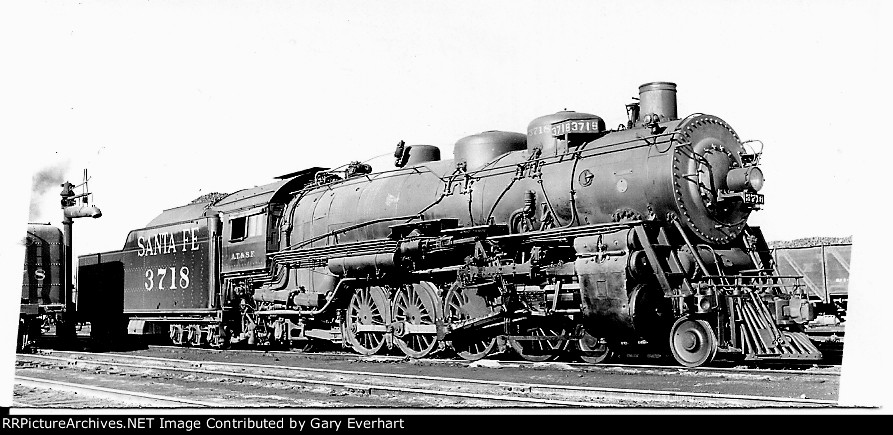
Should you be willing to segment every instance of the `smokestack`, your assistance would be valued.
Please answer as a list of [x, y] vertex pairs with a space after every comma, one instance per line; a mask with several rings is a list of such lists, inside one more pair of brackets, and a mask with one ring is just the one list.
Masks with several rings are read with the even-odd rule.
[[661, 122], [673, 120], [677, 119], [676, 84], [669, 82], [651, 82], [639, 86], [639, 115], [638, 122], [642, 125], [644, 118], [648, 115], [657, 115]]

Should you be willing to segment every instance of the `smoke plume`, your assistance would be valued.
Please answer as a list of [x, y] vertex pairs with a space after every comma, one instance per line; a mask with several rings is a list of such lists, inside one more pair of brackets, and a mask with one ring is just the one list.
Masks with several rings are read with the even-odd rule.
[[60, 213], [58, 200], [62, 199], [57, 195], [61, 190], [61, 185], [65, 180], [65, 175], [69, 166], [68, 162], [61, 162], [54, 165], [45, 167], [36, 172], [32, 179], [32, 189], [29, 214], [29, 222], [36, 222], [45, 221], [52, 216], [51, 203], [52, 194], [56, 197], [55, 206], [55, 211]]

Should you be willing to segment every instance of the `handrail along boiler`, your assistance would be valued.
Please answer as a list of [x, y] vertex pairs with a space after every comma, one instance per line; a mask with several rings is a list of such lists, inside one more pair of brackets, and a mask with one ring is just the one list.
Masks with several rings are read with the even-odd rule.
[[628, 123], [610, 131], [597, 115], [563, 110], [531, 121], [526, 134], [490, 130], [458, 140], [452, 160], [442, 160], [436, 146], [398, 144], [394, 169], [375, 173], [370, 166], [355, 161], [341, 170], [312, 168], [282, 177], [275, 183], [165, 211], [147, 227], [130, 233], [123, 251], [81, 257], [82, 268], [118, 261], [124, 269], [124, 305], [133, 333], [165, 328], [175, 343], [221, 346], [240, 341], [259, 344], [305, 340], [339, 342], [364, 355], [395, 347], [410, 357], [422, 357], [446, 345], [468, 360], [480, 359], [499, 348], [509, 347], [526, 359], [543, 362], [571, 349], [587, 361], [603, 361], [622, 344], [647, 344], [689, 367], [707, 364], [720, 352], [751, 359], [815, 360], [822, 356], [800, 330], [813, 314], [797, 277], [778, 275], [760, 229], [746, 225], [749, 214], [763, 205], [759, 152], [717, 116], [702, 114], [676, 117], [676, 84], [655, 81], [639, 87], [639, 102], [627, 105]]

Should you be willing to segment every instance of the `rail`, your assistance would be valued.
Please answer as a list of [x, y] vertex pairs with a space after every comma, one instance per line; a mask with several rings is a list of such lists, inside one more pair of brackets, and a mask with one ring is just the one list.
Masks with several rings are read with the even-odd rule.
[[15, 375], [15, 383], [26, 387], [33, 388], [63, 391], [81, 395], [91, 396], [108, 400], [152, 407], [221, 407], [222, 405], [214, 403], [187, 399], [177, 397], [157, 395], [148, 393], [109, 388], [92, 385], [59, 381], [25, 376]]
[[[605, 407], [605, 399], [632, 399], [671, 404], [678, 407], [681, 401], [705, 402], [714, 404], [756, 407], [793, 405], [827, 407], [837, 405], [835, 401], [777, 396], [756, 396], [678, 391], [637, 389], [515, 382], [510, 381], [362, 371], [351, 370], [211, 361], [200, 361], [129, 355], [101, 355], [71, 352], [59, 352], [76, 358], [46, 355], [20, 355], [19, 359], [33, 359], [64, 364], [69, 368], [71, 364], [88, 369], [94, 365], [107, 366], [111, 363], [117, 368], [129, 367], [142, 370], [151, 369], [200, 375], [221, 376], [289, 383], [333, 386], [372, 392], [398, 393], [466, 398], [540, 406]], [[421, 385], [435, 382], [434, 387], [426, 388]]]

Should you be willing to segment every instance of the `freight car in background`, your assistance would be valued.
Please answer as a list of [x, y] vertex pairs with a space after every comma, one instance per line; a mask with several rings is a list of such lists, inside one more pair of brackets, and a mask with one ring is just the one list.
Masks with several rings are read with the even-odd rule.
[[[771, 243], [776, 268], [781, 274], [802, 276], [802, 282], [810, 301], [815, 304], [818, 316], [808, 326], [806, 332], [813, 341], [823, 344], [820, 348], [823, 352], [837, 352], [842, 350], [847, 312], [849, 276], [852, 244], [850, 238], [826, 238], [818, 237]], [[831, 349], [837, 346], [841, 349]]]
[[811, 300], [823, 305], [819, 307], [825, 313], [837, 315], [843, 321], [846, 317], [851, 250], [852, 245], [847, 238], [832, 239], [826, 243], [823, 237], [772, 243], [773, 257], [780, 273], [787, 275], [801, 275]]

